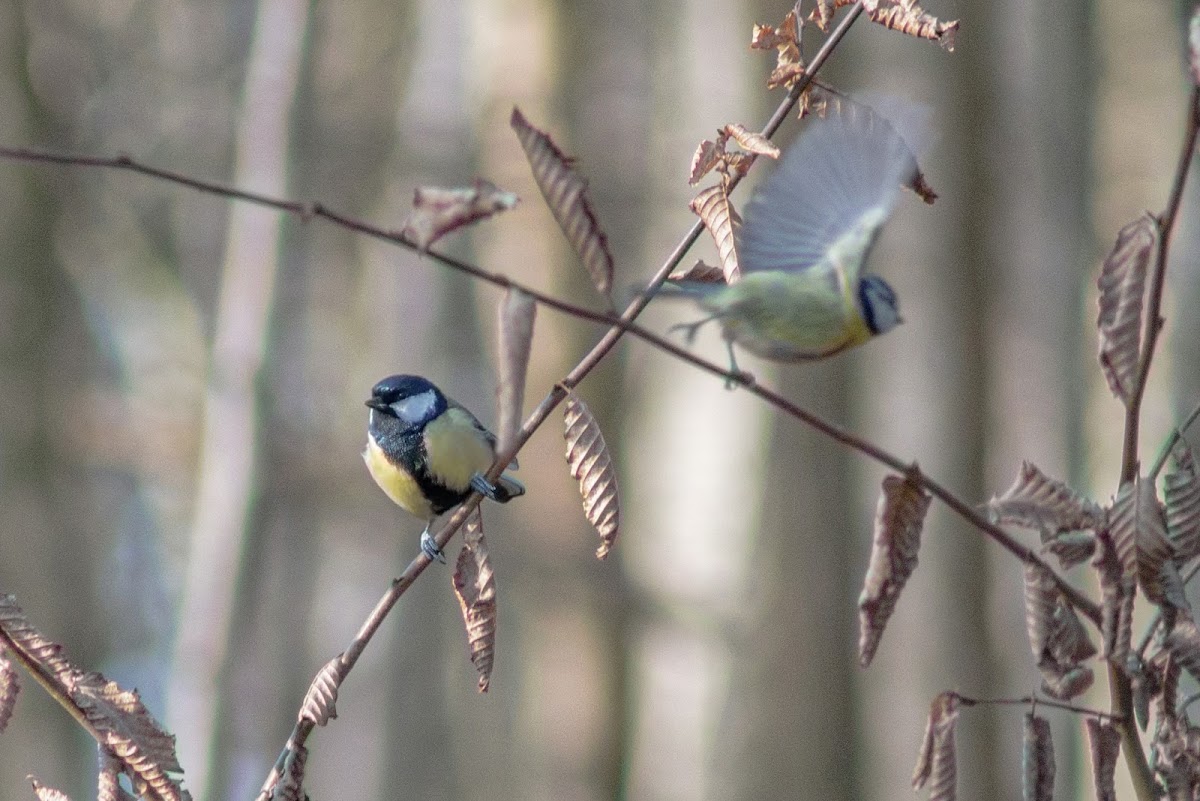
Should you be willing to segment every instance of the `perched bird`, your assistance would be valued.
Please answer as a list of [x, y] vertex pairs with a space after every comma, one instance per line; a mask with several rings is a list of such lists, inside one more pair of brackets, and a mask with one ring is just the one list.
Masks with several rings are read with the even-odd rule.
[[864, 262], [893, 207], [901, 185], [910, 182], [916, 173], [915, 158], [896, 130], [877, 115], [841, 115], [832, 113], [825, 119], [813, 119], [746, 207], [743, 226], [735, 241], [742, 276], [731, 284], [678, 284], [667, 293], [691, 295], [709, 315], [697, 322], [680, 325], [690, 343], [699, 327], [714, 320], [721, 324], [733, 371], [737, 372], [733, 343], [764, 358], [786, 362], [822, 359], [866, 342], [874, 335], [885, 333], [901, 322], [895, 291], [880, 277], [863, 273]]
[[525, 493], [524, 485], [506, 475], [493, 485], [484, 475], [496, 459], [496, 438], [474, 415], [444, 394], [424, 377], [411, 375], [395, 375], [378, 381], [365, 405], [370, 407], [367, 443], [363, 458], [375, 482], [402, 509], [427, 522], [420, 543], [422, 551], [431, 559], [446, 560], [429, 533], [430, 525], [435, 518], [465, 500], [474, 490], [502, 504]]

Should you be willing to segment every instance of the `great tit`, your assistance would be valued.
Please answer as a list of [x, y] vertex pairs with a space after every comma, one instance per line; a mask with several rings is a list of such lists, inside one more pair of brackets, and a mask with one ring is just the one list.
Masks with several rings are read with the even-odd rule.
[[894, 128], [876, 115], [831, 115], [811, 122], [746, 207], [743, 225], [735, 240], [742, 277], [730, 285], [684, 284], [668, 294], [690, 294], [710, 315], [697, 322], [680, 325], [690, 343], [699, 327], [713, 320], [720, 322], [733, 370], [737, 372], [733, 343], [764, 358], [787, 362], [821, 359], [861, 344], [901, 323], [895, 291], [881, 278], [861, 271], [881, 227], [891, 213], [899, 188], [913, 178], [917, 167], [912, 152]]
[[431, 559], [446, 560], [429, 533], [430, 526], [435, 518], [464, 501], [474, 490], [502, 504], [525, 493], [525, 487], [505, 474], [493, 485], [484, 475], [496, 459], [496, 437], [466, 409], [446, 396], [423, 376], [395, 375], [378, 381], [365, 405], [370, 406], [367, 443], [363, 458], [371, 475], [380, 488], [402, 509], [427, 522], [420, 541], [421, 550]]

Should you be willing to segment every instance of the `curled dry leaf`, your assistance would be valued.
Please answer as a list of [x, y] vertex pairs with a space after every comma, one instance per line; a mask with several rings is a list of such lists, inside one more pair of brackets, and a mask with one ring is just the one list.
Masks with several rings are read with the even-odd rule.
[[13, 712], [20, 689], [19, 677], [11, 662], [6, 658], [4, 648], [0, 645], [0, 735], [4, 732]]
[[1120, 734], [1110, 722], [1090, 717], [1085, 720], [1087, 729], [1093, 777], [1097, 801], [1117, 801], [1115, 786], [1115, 771], [1120, 751]]
[[1172, 656], [1172, 662], [1185, 670], [1195, 679], [1200, 680], [1200, 633], [1195, 622], [1189, 616], [1179, 614], [1174, 625], [1164, 638], [1162, 647]]
[[747, 130], [744, 126], [738, 123], [732, 123], [724, 126], [723, 131], [728, 137], [733, 139], [742, 149], [749, 153], [766, 156], [773, 159], [778, 159], [780, 155], [780, 150], [773, 142], [759, 132]]
[[723, 185], [717, 184], [704, 190], [691, 201], [690, 207], [701, 219], [712, 236], [717, 248], [727, 283], [734, 283], [740, 276], [740, 268], [735, 243], [735, 237], [741, 221], [729, 198]]
[[1042, 529], [1039, 534], [1043, 546], [1042, 550], [1052, 553], [1059, 561], [1064, 570], [1082, 563], [1092, 557], [1096, 549], [1096, 537], [1092, 532], [1086, 531], [1060, 532], [1052, 532], [1047, 529]]
[[800, 51], [800, 23], [793, 8], [785, 17], [778, 29], [768, 25], [757, 24], [753, 27], [751, 49], [768, 50], [774, 48], [777, 52], [776, 66], [768, 81], [768, 89], [783, 85], [790, 89], [806, 71]]
[[566, 443], [566, 458], [572, 475], [577, 481], [581, 493], [585, 515], [600, 536], [601, 543], [596, 552], [597, 559], [605, 559], [615, 542], [619, 532], [619, 497], [615, 470], [599, 424], [587, 406], [573, 391], [569, 390], [564, 409], [564, 435]]
[[943, 22], [926, 12], [913, 0], [899, 0], [899, 2], [886, 2], [880, 0], [875, 4], [863, 4], [869, 18], [873, 21], [887, 28], [919, 38], [935, 41], [949, 52], [954, 50], [959, 21]]
[[919, 471], [914, 465], [905, 477], [890, 475], [884, 478], [876, 513], [871, 554], [867, 572], [858, 603], [860, 614], [859, 661], [866, 668], [872, 660], [884, 630], [906, 581], [916, 567], [923, 521], [932, 497], [919, 485]]
[[1098, 283], [1100, 294], [1097, 324], [1099, 335], [1099, 360], [1112, 394], [1128, 405], [1136, 380], [1140, 355], [1146, 274], [1158, 240], [1158, 224], [1151, 215], [1145, 214], [1121, 229], [1112, 250], [1104, 261]]
[[693, 266], [687, 269], [677, 269], [668, 276], [668, 280], [678, 282], [706, 283], [725, 284], [725, 275], [721, 268], [707, 264], [699, 259]]
[[62, 792], [54, 788], [44, 785], [35, 777], [31, 775], [27, 777], [31, 784], [39, 801], [70, 801], [69, 796]]
[[815, 0], [814, 7], [809, 16], [810, 21], [814, 22], [822, 32], [828, 32], [831, 21], [837, 8], [851, 3], [855, 0]]
[[1166, 474], [1163, 485], [1168, 535], [1174, 548], [1176, 561], [1181, 564], [1200, 554], [1200, 484], [1190, 448], [1181, 439], [1175, 451], [1177, 469]]
[[1134, 481], [1127, 482], [1120, 487], [1110, 512], [1110, 529], [1125, 575], [1136, 574], [1138, 584], [1150, 601], [1157, 604], [1167, 603], [1177, 608], [1186, 605], [1168, 569], [1173, 569], [1173, 549], [1166, 530], [1166, 522], [1152, 482], [1140, 477]]
[[455, 593], [459, 601], [466, 631], [471, 660], [479, 676], [478, 685], [479, 692], [487, 692], [494, 663], [495, 653], [497, 614], [495, 577], [483, 531], [480, 513], [477, 508], [466, 521], [464, 533], [464, 544], [458, 555], [452, 581]]
[[125, 791], [120, 784], [120, 777], [123, 772], [121, 763], [117, 760], [103, 747], [98, 744], [97, 748], [99, 768], [98, 781], [97, 801], [137, 801], [134, 797]]
[[956, 781], [955, 728], [962, 700], [958, 695], [952, 692], [944, 692], [935, 697], [931, 705], [923, 740], [912, 780], [913, 789], [917, 791], [929, 783], [931, 801], [953, 801], [956, 796]]
[[304, 745], [291, 745], [284, 759], [281, 773], [273, 790], [272, 801], [305, 801], [307, 797], [303, 790], [303, 783], [308, 751]]
[[572, 160], [563, 153], [547, 134], [531, 125], [518, 109], [514, 107], [510, 122], [525, 152], [534, 176], [550, 210], [591, 277], [595, 285], [611, 304], [611, 291], [613, 280], [613, 258], [608, 247], [606, 234], [602, 230], [587, 194], [587, 181], [575, 171]]
[[1124, 665], [1129, 654], [1132, 635], [1132, 617], [1137, 578], [1132, 574], [1126, 574], [1111, 534], [1107, 528], [1099, 529], [1097, 540], [1098, 547], [1092, 563], [1098, 574], [1102, 594], [1101, 621], [1102, 646], [1100, 655], [1119, 666]]
[[691, 162], [689, 176], [689, 185], [695, 185], [708, 173], [721, 162], [721, 158], [724, 154], [723, 146], [717, 142], [705, 139], [699, 144]]
[[1050, 725], [1046, 719], [1031, 712], [1025, 715], [1022, 759], [1023, 771], [1023, 798], [1027, 801], [1051, 801], [1053, 797], [1053, 787], [1056, 768]]
[[68, 675], [74, 670], [62, 654], [62, 646], [42, 635], [25, 616], [12, 594], [0, 595], [0, 629], [10, 641], [12, 648], [33, 664], [39, 667], [48, 678]]
[[318, 726], [325, 726], [328, 721], [337, 717], [336, 704], [339, 688], [344, 676], [342, 657], [340, 655], [328, 661], [315, 676], [310, 685], [303, 700], [300, 712], [300, 719], [308, 719]]
[[514, 207], [519, 200], [515, 194], [500, 189], [487, 180], [477, 179], [472, 187], [461, 188], [419, 187], [414, 192], [413, 208], [406, 220], [403, 233], [423, 251], [443, 236], [464, 226]]
[[1027, 631], [1036, 664], [1043, 677], [1043, 690], [1053, 697], [1064, 700], [1075, 697], [1091, 686], [1094, 676], [1090, 668], [1080, 666], [1081, 662], [1094, 656], [1096, 652], [1081, 621], [1062, 595], [1049, 572], [1037, 564], [1026, 564], [1025, 569], [1025, 595]]
[[521, 426], [526, 378], [531, 349], [534, 325], [537, 307], [532, 297], [519, 289], [509, 287], [499, 309], [498, 329], [499, 352], [499, 383], [497, 389], [498, 423], [498, 450], [504, 451], [511, 445]]
[[1096, 503], [1072, 490], [1061, 482], [1047, 476], [1035, 465], [1025, 460], [1013, 485], [1001, 497], [992, 497], [987, 506], [990, 518], [996, 523], [1017, 525], [1037, 530], [1047, 530], [1052, 532], [1071, 531], [1094, 528], [1103, 521], [1103, 511]]

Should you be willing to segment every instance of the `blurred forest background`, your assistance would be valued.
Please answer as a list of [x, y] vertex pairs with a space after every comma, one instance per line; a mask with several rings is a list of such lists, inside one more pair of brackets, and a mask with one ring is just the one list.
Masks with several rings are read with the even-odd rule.
[[[416, 553], [419, 528], [373, 485], [361, 463], [369, 386], [393, 372], [420, 372], [493, 423], [495, 309], [501, 294], [410, 253], [340, 230], [123, 172], [0, 162], [0, 586], [80, 664], [135, 687], [177, 738], [186, 782], [198, 799], [251, 799], [281, 749], [311, 675], [345, 645], [390, 580]], [[500, 644], [490, 693], [478, 696], [448, 570], [434, 566], [402, 600], [343, 689], [335, 722], [313, 735], [306, 787], [314, 798], [634, 799], [905, 798], [930, 698], [949, 687], [977, 697], [1025, 694], [1038, 685], [1025, 634], [1020, 565], [934, 504], [919, 565], [869, 671], [856, 667], [856, 611], [881, 471], [751, 397], [631, 340], [581, 386], [617, 458], [623, 498], [622, 538], [607, 563], [597, 562], [556, 424], [543, 428], [520, 456], [528, 497], [484, 512], [499, 583]], [[752, 22], [780, 22], [786, 2], [466, 0], [9, 0], [0, 5], [0, 143], [115, 155], [265, 193], [310, 201], [398, 230], [418, 184], [463, 185], [479, 174], [523, 196], [517, 209], [443, 242], [450, 252], [571, 300], [592, 304], [595, 293], [541, 200], [508, 119], [514, 103], [580, 161], [625, 286], [645, 280], [690, 226], [688, 164], [698, 141], [729, 121], [759, 127], [781, 95], [763, 88], [774, 57], [747, 49]], [[821, 365], [776, 369], [746, 356], [743, 366], [796, 401], [910, 459], [974, 504], [1008, 487], [1024, 458], [1105, 500], [1118, 483], [1121, 409], [1096, 370], [1094, 275], [1121, 225], [1166, 203], [1186, 109], [1183, 2], [929, 0], [930, 13], [963, 21], [955, 52], [859, 21], [822, 74], [844, 91], [886, 91], [930, 104], [939, 141], [922, 166], [941, 199], [930, 208], [906, 193], [872, 263], [899, 291], [906, 325], [862, 349]], [[1167, 331], [1144, 413], [1144, 459], [1200, 396], [1199, 232], [1195, 179], [1182, 211], [1167, 281]], [[29, 797], [26, 773], [85, 799], [94, 792], [95, 746], [70, 718], [29, 681], [0, 745], [0, 797]], [[968, 709], [958, 729], [962, 798], [1019, 798], [1020, 711]], [[526, 401], [531, 407], [600, 336], [600, 327], [540, 311]], [[1090, 793], [1075, 720], [1054, 714], [1061, 798]], [[659, 331], [695, 312], [657, 303], [643, 320]], [[711, 330], [696, 347], [719, 362], [724, 350]], [[1107, 707], [1103, 683], [1084, 702]], [[707, 236], [693, 255], [716, 259]]]

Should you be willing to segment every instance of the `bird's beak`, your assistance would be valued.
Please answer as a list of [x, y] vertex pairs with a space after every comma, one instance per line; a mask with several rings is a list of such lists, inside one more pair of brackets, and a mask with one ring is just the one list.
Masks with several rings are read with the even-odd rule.
[[373, 397], [364, 402], [366, 406], [375, 410], [382, 412], [386, 411], [390, 407], [380, 399]]

